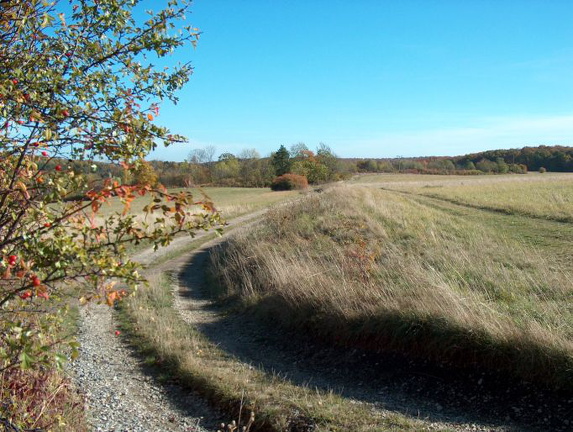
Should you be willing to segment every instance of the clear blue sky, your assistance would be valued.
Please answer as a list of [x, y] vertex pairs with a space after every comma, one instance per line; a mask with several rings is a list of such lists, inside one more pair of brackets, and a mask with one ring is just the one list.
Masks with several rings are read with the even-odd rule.
[[573, 0], [454, 0], [450, 1], [314, 0], [195, 0], [188, 21], [203, 32], [196, 50], [191, 49], [176, 58], [192, 60], [195, 70], [176, 107], [164, 104], [158, 121], [190, 139], [190, 144], [155, 151], [149, 159], [183, 160], [194, 147], [216, 146], [217, 154], [255, 148], [264, 156], [281, 146], [304, 142], [312, 150], [322, 141], [343, 157], [383, 157], [463, 154], [489, 149], [545, 144], [573, 145]]

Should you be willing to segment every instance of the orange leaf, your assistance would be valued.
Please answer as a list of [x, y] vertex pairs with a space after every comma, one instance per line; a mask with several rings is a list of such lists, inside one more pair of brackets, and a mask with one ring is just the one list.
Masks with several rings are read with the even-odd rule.
[[36, 296], [44, 299], [47, 300], [49, 299], [49, 295], [45, 286], [39, 286], [36, 292]]
[[112, 291], [106, 294], [106, 304], [111, 307], [118, 298], [117, 292], [116, 291]]

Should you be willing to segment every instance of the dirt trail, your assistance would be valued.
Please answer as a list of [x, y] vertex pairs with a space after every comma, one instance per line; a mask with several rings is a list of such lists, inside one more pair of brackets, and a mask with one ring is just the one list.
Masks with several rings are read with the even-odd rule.
[[[106, 306], [93, 304], [81, 309], [81, 321], [79, 330], [80, 354], [79, 358], [71, 364], [72, 375], [77, 387], [85, 394], [87, 415], [90, 428], [95, 431], [134, 431], [143, 432], [176, 431], [200, 432], [205, 430], [202, 425], [213, 427], [221, 422], [220, 413], [208, 407], [201, 397], [173, 383], [161, 383], [156, 371], [145, 366], [140, 356], [123, 341], [120, 335], [116, 335], [116, 326], [112, 309]], [[185, 247], [194, 240], [190, 237], [178, 237], [167, 247], [155, 252], [150, 248], [136, 255], [133, 259], [149, 266], [167, 254]], [[259, 217], [264, 212], [260, 211], [234, 219], [233, 226]], [[166, 267], [181, 265], [186, 261], [179, 258], [167, 262]], [[195, 239], [209, 235], [212, 232], [198, 232]]]
[[191, 254], [172, 262], [164, 270], [178, 271], [176, 306], [186, 322], [200, 330], [214, 343], [246, 364], [283, 377], [298, 385], [308, 385], [326, 390], [333, 390], [359, 403], [369, 404], [373, 410], [394, 411], [424, 421], [428, 429], [442, 428], [451, 430], [512, 431], [546, 430], [559, 431], [573, 430], [570, 419], [573, 415], [573, 399], [535, 389], [530, 384], [508, 380], [506, 376], [477, 372], [472, 373], [410, 360], [398, 355], [378, 354], [321, 346], [298, 334], [286, 332], [273, 325], [265, 325], [251, 316], [230, 314], [210, 301], [204, 287], [204, 270], [210, 249], [223, 240], [218, 239], [203, 245]]
[[[482, 373], [469, 373], [410, 360], [397, 355], [377, 354], [320, 346], [299, 334], [286, 332], [272, 325], [263, 325], [251, 316], [228, 314], [209, 299], [204, 289], [204, 268], [211, 248], [233, 233], [228, 230], [224, 238], [208, 242], [189, 254], [184, 254], [154, 265], [164, 255], [184, 247], [193, 239], [187, 238], [176, 239], [168, 248], [154, 254], [150, 249], [141, 253], [135, 259], [154, 267], [154, 271], [173, 272], [178, 275], [177, 281], [175, 305], [185, 320], [201, 331], [214, 343], [246, 364], [283, 377], [298, 385], [307, 385], [327, 390], [333, 390], [358, 403], [367, 404], [374, 410], [398, 412], [417, 419], [422, 419], [428, 430], [443, 429], [462, 431], [516, 431], [543, 430], [562, 431], [573, 430], [573, 399], [534, 390], [529, 384], [508, 381], [505, 377]], [[149, 414], [175, 411], [178, 415], [162, 416], [170, 428], [161, 426], [154, 430], [193, 430], [185, 416], [189, 411], [199, 409], [191, 401], [179, 405], [173, 402], [182, 398], [178, 389], [162, 387], [157, 405], [148, 409]], [[106, 373], [122, 379], [123, 372], [114, 372], [122, 364], [125, 353], [134, 358], [128, 347], [118, 342], [110, 328], [99, 325], [99, 333], [89, 336], [94, 340], [100, 339], [103, 344], [114, 341], [113, 349], [118, 351], [118, 361], [98, 366], [108, 368]], [[90, 332], [109, 317], [97, 313], [84, 316], [83, 331]], [[248, 222], [256, 221], [265, 211], [260, 211], [233, 220], [232, 226], [243, 225], [243, 229], [248, 229]], [[145, 386], [131, 402], [128, 398], [123, 406], [132, 407], [143, 402], [149, 403]], [[129, 380], [151, 381], [136, 362], [124, 364], [139, 371], [144, 378], [137, 378], [125, 373]], [[151, 430], [140, 425], [136, 428], [119, 428], [115, 430]], [[203, 410], [203, 416], [215, 418], [216, 413]], [[104, 387], [114, 386], [113, 382], [105, 381], [97, 384]], [[134, 410], [127, 409], [119, 415], [127, 416]], [[115, 391], [121, 392], [125, 385], [120, 385]], [[97, 430], [113, 430], [112, 428], [98, 427]], [[132, 397], [125, 393], [121, 398]], [[203, 424], [213, 424], [208, 419]], [[208, 233], [199, 233], [199, 238]], [[97, 414], [105, 418], [108, 414]]]

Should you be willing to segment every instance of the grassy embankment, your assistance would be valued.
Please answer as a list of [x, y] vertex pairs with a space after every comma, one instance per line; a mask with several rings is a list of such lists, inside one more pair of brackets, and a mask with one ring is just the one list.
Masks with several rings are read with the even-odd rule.
[[[242, 406], [243, 424], [248, 421], [249, 412], [252, 408], [256, 414], [256, 430], [283, 431], [290, 419], [306, 416], [333, 431], [361, 431], [424, 430], [423, 423], [392, 413], [375, 414], [366, 406], [345, 399], [333, 393], [318, 391], [312, 388], [296, 386], [275, 375], [262, 372], [226, 354], [184, 321], [173, 307], [173, 285], [166, 275], [154, 274], [151, 268], [151, 282], [148, 287], [142, 287], [136, 296], [124, 301], [120, 313], [120, 321], [125, 333], [131, 337], [133, 342], [147, 357], [149, 362], [158, 364], [185, 385], [194, 389], [228, 414], [229, 418], [237, 418]], [[251, 199], [250, 205], [253, 210], [269, 205], [268, 196], [263, 193]], [[272, 201], [288, 199], [294, 194], [273, 194]], [[219, 205], [224, 209], [229, 202], [219, 195]], [[195, 247], [205, 240], [195, 240]]]
[[[235, 297], [253, 312], [281, 321], [283, 325], [303, 329], [326, 341], [384, 350], [391, 349], [459, 364], [506, 370], [515, 375], [573, 391], [573, 277], [569, 249], [573, 233], [573, 225], [552, 221], [571, 213], [570, 176], [555, 180], [557, 184], [531, 181], [529, 176], [514, 176], [512, 181], [493, 177], [494, 184], [463, 179], [471, 185], [456, 185], [457, 179], [440, 179], [446, 183], [439, 191], [441, 199], [460, 200], [468, 205], [508, 209], [508, 215], [455, 205], [415, 194], [439, 188], [410, 188], [411, 195], [370, 187], [340, 187], [317, 196], [311, 196], [295, 205], [273, 211], [258, 229], [231, 241], [213, 257], [213, 267], [220, 282], [223, 297]], [[522, 203], [526, 211], [516, 211], [512, 203]], [[535, 214], [535, 218], [521, 215]]]

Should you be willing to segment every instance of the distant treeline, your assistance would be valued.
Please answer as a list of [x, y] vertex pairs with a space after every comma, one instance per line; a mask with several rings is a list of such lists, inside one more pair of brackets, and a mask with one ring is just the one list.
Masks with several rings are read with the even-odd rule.
[[185, 162], [173, 162], [153, 161], [149, 162], [158, 175], [159, 182], [167, 186], [211, 185], [220, 186], [253, 187], [269, 187], [275, 178], [287, 173], [295, 174], [306, 177], [310, 184], [318, 184], [348, 178], [357, 171], [355, 163], [345, 161], [337, 157], [328, 146], [321, 143], [315, 151], [310, 151], [305, 144], [300, 143], [292, 146], [288, 151], [283, 145], [268, 157], [261, 157], [259, 153], [253, 149], [244, 150], [238, 154], [224, 153], [215, 158], [216, 150], [212, 147], [200, 148], [193, 150]]
[[529, 171], [540, 171], [573, 172], [573, 147], [557, 146], [540, 146], [536, 147], [525, 147], [520, 149], [494, 150], [454, 157], [432, 157], [373, 159], [346, 159], [355, 163], [359, 172], [405, 172], [435, 174], [465, 174], [516, 173], [525, 173]]
[[524, 173], [535, 171], [573, 172], [573, 147], [552, 146], [525, 147], [520, 149], [494, 150], [454, 157], [434, 157], [367, 159], [345, 159], [337, 157], [328, 146], [321, 144], [312, 152], [303, 142], [289, 147], [281, 146], [268, 157], [261, 157], [255, 149], [244, 150], [237, 155], [225, 152], [216, 157], [215, 147], [198, 148], [192, 151], [187, 160], [183, 162], [157, 161], [143, 162], [141, 169], [137, 170], [134, 178], [123, 179], [124, 171], [119, 165], [90, 161], [73, 161], [58, 159], [46, 160], [46, 169], [53, 169], [58, 163], [90, 176], [97, 185], [104, 178], [114, 177], [129, 182], [160, 183], [168, 187], [186, 187], [200, 185], [251, 187], [270, 187], [275, 178], [284, 174], [294, 174], [305, 177], [311, 185], [346, 179], [356, 173], [374, 173], [387, 172], [472, 175], [506, 173]]

